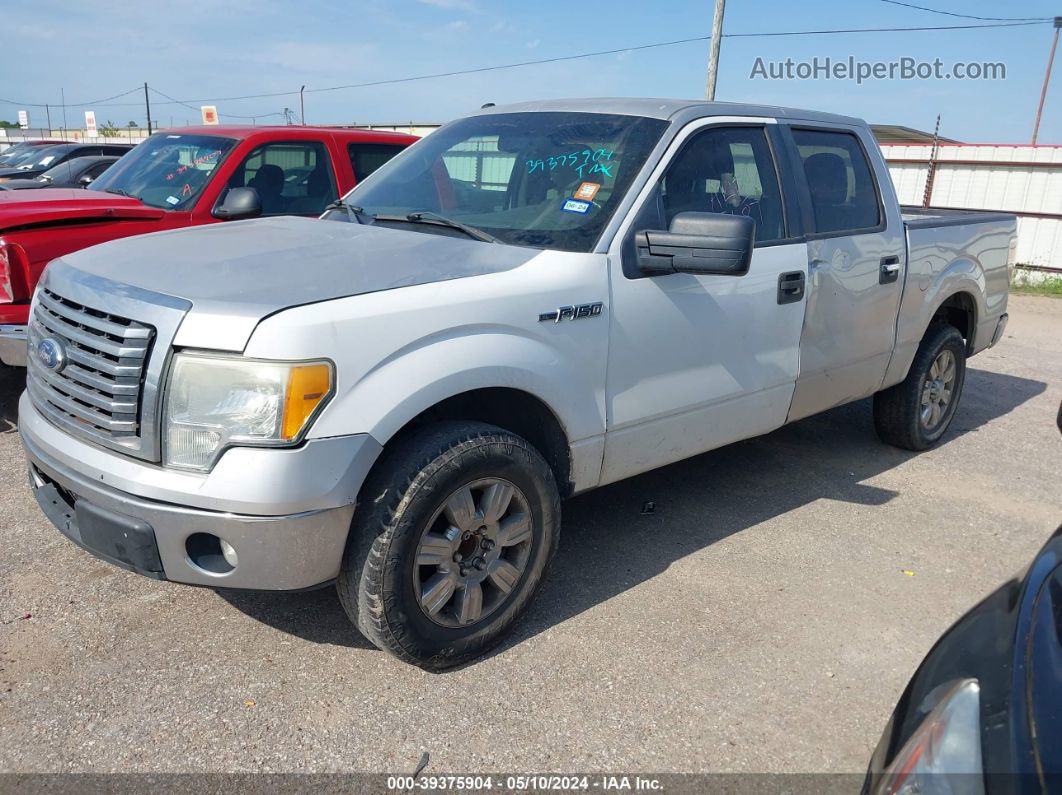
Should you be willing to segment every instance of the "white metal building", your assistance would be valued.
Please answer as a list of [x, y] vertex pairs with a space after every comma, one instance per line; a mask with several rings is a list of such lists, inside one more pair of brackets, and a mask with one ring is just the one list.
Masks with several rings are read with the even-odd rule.
[[[938, 148], [929, 202], [930, 206], [966, 209], [1001, 210], [1018, 215], [1017, 263], [1062, 274], [1062, 145], [1011, 145], [941, 144]], [[883, 144], [881, 148], [886, 158], [901, 204], [922, 205], [925, 194], [932, 146], [924, 144]]]

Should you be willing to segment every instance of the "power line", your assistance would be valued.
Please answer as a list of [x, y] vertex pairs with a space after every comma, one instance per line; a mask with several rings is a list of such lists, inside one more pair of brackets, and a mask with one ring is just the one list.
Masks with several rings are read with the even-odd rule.
[[947, 11], [935, 9], [903, 2], [896, 0], [881, 0], [881, 2], [904, 7], [948, 16], [978, 20], [989, 21], [1051, 21], [1051, 18], [1006, 18], [978, 16]]
[[[317, 93], [404, 83], [517, 68], [666, 47], [709, 40], [711, 36], [698, 36], [687, 38], [555, 57], [488, 66], [320, 88], [307, 88], [305, 93]], [[819, 35], [934, 31], [1002, 28], [1049, 24], [1051, 20], [1039, 20], [999, 22], [965, 25], [813, 30], [722, 34], [724, 38], [744, 38]], [[270, 98], [299, 95], [299, 91], [278, 92], [199, 99], [177, 100], [152, 89], [168, 100], [157, 104], [176, 104], [198, 110], [194, 103], [239, 101], [251, 99]], [[0, 98], [0, 103], [37, 107], [44, 107], [43, 103], [20, 103]], [[114, 103], [109, 107], [134, 106], [139, 107], [141, 103]], [[114, 99], [140, 90], [139, 87], [107, 99]], [[67, 106], [80, 106], [95, 103], [66, 103]], [[259, 116], [237, 116], [233, 114], [223, 114], [240, 118], [258, 118]], [[262, 116], [282, 114], [274, 113]], [[100, 100], [97, 104], [108, 100]]]
[[[137, 87], [113, 96], [89, 102], [32, 103], [20, 102], [0, 98], [0, 103], [19, 105], [26, 107], [59, 107], [62, 105], [66, 107], [80, 107], [92, 105], [100, 105], [111, 100], [123, 97], [143, 89], [139, 86]], [[141, 103], [119, 103], [119, 105], [138, 105]]]
[[[627, 47], [490, 66], [397, 78], [320, 88], [306, 88], [306, 94], [387, 85], [530, 66], [664, 47], [709, 40], [711, 36], [698, 36], [681, 39]], [[792, 31], [780, 32], [723, 34], [723, 37], [748, 37], [810, 35], [845, 33], [927, 31], [939, 30], [1008, 27], [1040, 24], [1044, 22], [1022, 22], [1018, 23], [898, 28], [877, 28], [838, 30]], [[214, 100], [193, 100], [189, 101], [233, 101], [256, 98], [263, 96], [282, 96], [293, 95], [300, 92], [288, 92], [276, 94], [221, 98]]]
[[[226, 116], [232, 118], [249, 119], [268, 118], [266, 117], [285, 115], [281, 112], [277, 112], [249, 115], [243, 115], [219, 112], [218, 116]], [[149, 89], [156, 94], [163, 97], [173, 103], [181, 105], [198, 112], [202, 109], [185, 101], [178, 100], [154, 88], [149, 86]], [[158, 104], [168, 104], [166, 103], [155, 103]]]
[[723, 34], [723, 37], [736, 38], [767, 37], [813, 35], [863, 33], [905, 32], [976, 29], [1014, 27], [1049, 24], [1049, 20], [1043, 21], [1034, 21], [944, 26], [910, 27], [874, 28], [822, 30], [777, 32]]

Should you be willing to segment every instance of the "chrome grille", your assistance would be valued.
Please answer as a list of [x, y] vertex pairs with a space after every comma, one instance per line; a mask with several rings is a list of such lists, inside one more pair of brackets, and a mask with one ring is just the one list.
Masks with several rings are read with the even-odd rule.
[[[144, 373], [155, 332], [151, 326], [72, 301], [46, 288], [38, 290], [29, 330], [29, 392], [36, 406], [56, 423], [78, 434], [99, 440], [110, 445], [138, 449], [141, 435], [141, 399], [144, 383]], [[36, 353], [38, 344], [48, 338], [59, 341], [67, 362], [56, 373], [47, 368]]]

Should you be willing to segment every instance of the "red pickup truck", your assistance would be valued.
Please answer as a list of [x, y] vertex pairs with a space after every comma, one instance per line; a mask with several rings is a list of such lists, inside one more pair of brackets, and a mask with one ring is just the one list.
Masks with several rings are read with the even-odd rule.
[[[158, 132], [127, 153], [93, 183], [91, 189], [43, 189], [34, 191], [0, 192], [0, 362], [24, 367], [29, 303], [38, 279], [49, 260], [85, 247], [127, 236], [259, 215], [320, 215], [324, 208], [417, 138], [406, 134], [350, 129], [302, 127], [233, 127], [214, 126], [172, 129]], [[226, 196], [235, 188], [253, 188], [256, 194], [248, 204], [248, 191], [233, 191], [233, 206], [226, 206]]]

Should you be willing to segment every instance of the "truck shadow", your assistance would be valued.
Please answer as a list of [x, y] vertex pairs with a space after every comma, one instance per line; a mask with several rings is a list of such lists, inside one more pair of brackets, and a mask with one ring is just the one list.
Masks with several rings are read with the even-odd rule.
[[25, 388], [25, 369], [0, 365], [0, 433], [11, 433], [17, 431], [17, 407], [19, 398]]
[[[889, 502], [899, 493], [863, 483], [917, 455], [881, 444], [873, 429], [869, 399], [807, 418], [768, 435], [740, 442], [582, 495], [565, 502], [561, 548], [539, 596], [510, 637], [491, 656], [579, 614], [665, 571], [672, 563], [733, 534], [821, 498], [875, 507]], [[348, 623], [333, 589], [286, 595], [219, 591], [222, 598], [250, 617], [310, 641], [365, 648], [370, 646]], [[1022, 405], [1047, 389], [1043, 382], [970, 368], [962, 404], [943, 444], [947, 444]], [[590, 577], [587, 572], [609, 572], [608, 576]], [[651, 501], [653, 512], [643, 512]]]

